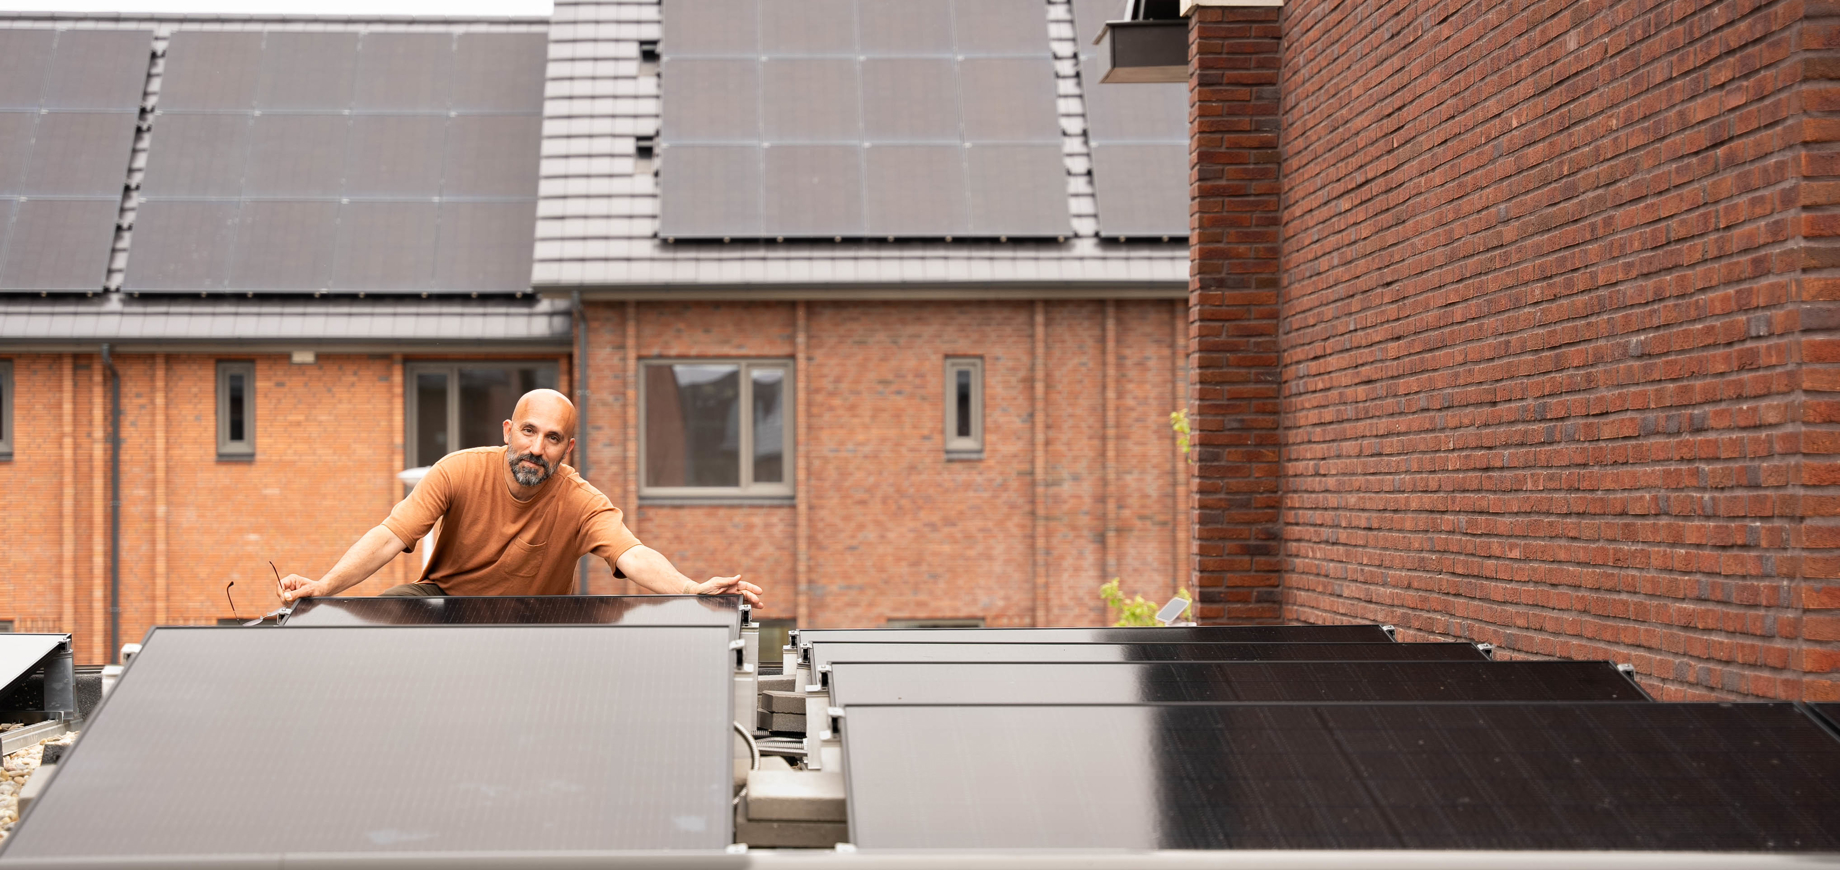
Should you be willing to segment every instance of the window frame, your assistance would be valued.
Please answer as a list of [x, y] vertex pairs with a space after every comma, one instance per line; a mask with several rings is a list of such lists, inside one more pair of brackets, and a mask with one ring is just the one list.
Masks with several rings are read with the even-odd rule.
[[[985, 448], [984, 415], [984, 362], [982, 357], [970, 356], [949, 356], [945, 358], [944, 377], [944, 449], [948, 458], [969, 459], [981, 459]], [[970, 371], [971, 395], [970, 408], [971, 416], [970, 437], [957, 436], [958, 421], [956, 386], [956, 373], [960, 371]]]
[[14, 369], [12, 360], [0, 359], [0, 461], [12, 461], [15, 423]]
[[[216, 363], [216, 440], [218, 460], [252, 461], [256, 453], [256, 373], [254, 360], [232, 360], [218, 359]], [[231, 374], [243, 374], [245, 378], [244, 413], [245, 439], [230, 440], [229, 393], [230, 378]]]
[[[639, 360], [638, 397], [639, 497], [644, 500], [670, 499], [691, 501], [764, 499], [779, 502], [795, 497], [796, 415], [796, 367], [794, 359], [774, 357], [733, 357], [661, 358]], [[736, 487], [652, 486], [648, 481], [648, 368], [674, 365], [735, 365], [739, 367], [740, 392], [738, 402], [742, 408], [752, 409], [752, 371], [758, 368], [775, 368], [783, 370], [782, 391], [782, 464], [785, 479], [780, 483], [753, 483], [753, 426], [740, 425], [739, 466], [738, 473], [741, 485]]]
[[[425, 462], [419, 462], [419, 416], [417, 412], [416, 377], [421, 373], [438, 372], [447, 375], [447, 426], [450, 437], [457, 441], [460, 424], [459, 391], [459, 371], [464, 368], [497, 368], [501, 369], [524, 368], [549, 369], [552, 383], [561, 384], [559, 366], [555, 359], [478, 359], [474, 360], [409, 360], [403, 362], [404, 408], [404, 460], [408, 468], [432, 466], [441, 456]], [[447, 453], [466, 448], [455, 447]]]

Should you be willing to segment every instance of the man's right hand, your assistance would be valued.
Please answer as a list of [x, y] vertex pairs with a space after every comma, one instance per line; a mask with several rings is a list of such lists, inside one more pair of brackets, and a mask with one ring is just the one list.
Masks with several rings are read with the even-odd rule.
[[325, 597], [331, 594], [324, 583], [298, 574], [289, 574], [281, 580], [282, 602], [289, 605], [302, 598], [313, 597]]

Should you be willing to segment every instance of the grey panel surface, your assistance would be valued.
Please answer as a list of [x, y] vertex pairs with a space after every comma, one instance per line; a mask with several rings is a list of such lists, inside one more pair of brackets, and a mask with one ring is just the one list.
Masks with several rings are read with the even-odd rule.
[[753, 237], [762, 234], [761, 163], [764, 149], [753, 145], [677, 145], [663, 151], [660, 175], [662, 189], [669, 192], [661, 204], [659, 235], [666, 237], [681, 235], [706, 237], [721, 236]]
[[263, 34], [259, 32], [220, 32], [180, 30], [170, 38], [162, 78], [158, 105], [161, 112], [206, 111], [243, 111], [254, 108], [257, 88], [260, 82], [263, 56]]
[[1186, 238], [1188, 230], [1189, 187], [1188, 144], [1093, 144], [1092, 151], [1094, 185], [1102, 234], [1112, 237], [1168, 236], [1172, 238]]
[[54, 112], [40, 115], [36, 126], [31, 158], [17, 192], [32, 195], [101, 196], [119, 199], [125, 186], [132, 153], [136, 114], [123, 112]]
[[1788, 704], [1591, 704], [852, 707], [842, 723], [851, 840], [860, 849], [1216, 849], [1239, 848], [1798, 851], [1840, 851], [1840, 743]]
[[237, 240], [232, 256], [229, 286], [250, 290], [311, 291], [329, 287], [339, 204], [331, 201], [287, 201], [265, 200], [245, 202], [241, 209]]
[[860, 46], [869, 55], [909, 55], [926, 54], [952, 57], [955, 53], [952, 0], [859, 0]]
[[1329, 661], [1456, 661], [1487, 662], [1487, 656], [1472, 643], [1067, 643], [886, 643], [814, 642], [811, 647], [811, 665], [820, 672], [833, 663], [1073, 662]]
[[495, 625], [715, 626], [725, 628], [731, 638], [740, 636], [739, 596], [618, 595], [614, 596], [522, 596], [405, 598], [399, 597], [338, 597], [305, 599], [297, 605], [284, 623], [285, 627], [345, 626]]
[[1042, 142], [1055, 144], [1057, 159], [1061, 134], [1056, 113], [1055, 78], [1052, 60], [1046, 57], [1022, 58], [969, 58], [958, 64], [965, 139], [980, 144], [988, 142]]
[[957, 51], [966, 54], [1007, 54], [1046, 55], [1048, 25], [1046, 5], [1038, 0], [953, 0], [952, 7]]
[[[761, 137], [768, 142], [836, 142], [859, 143], [862, 139], [862, 129], [858, 64], [854, 59], [828, 58], [770, 58], [760, 69]], [[681, 91], [672, 91], [678, 99], [698, 99]]]
[[32, 152], [31, 144], [39, 116], [37, 112], [15, 111], [0, 111], [0, 196], [11, 195], [19, 192]]
[[236, 198], [241, 190], [249, 145], [251, 117], [241, 113], [173, 114], [162, 112], [156, 116], [141, 191], [144, 196], [152, 198], [171, 196]]
[[436, 115], [354, 115], [350, 120], [348, 149], [342, 174], [347, 197], [434, 197], [442, 192], [442, 153], [448, 118]]
[[1058, 144], [978, 144], [966, 150], [971, 232], [976, 235], [1055, 236], [1071, 233], [1071, 220], [1067, 205], [1067, 179], [1060, 159], [1061, 149]]
[[226, 289], [240, 206], [237, 202], [166, 200], [150, 199], [142, 204], [136, 220], [131, 266], [126, 272], [125, 289], [132, 291], [171, 290], [189, 292]]
[[855, 144], [840, 145], [792, 145], [767, 148], [764, 152], [763, 205], [763, 227], [790, 236], [858, 236], [863, 233], [862, 148]]
[[359, 36], [350, 32], [303, 32], [274, 30], [265, 34], [263, 66], [256, 99], [256, 109], [294, 111], [342, 111], [351, 107]]
[[69, 635], [53, 634], [0, 633], [0, 697], [4, 697], [7, 691], [21, 678], [37, 668], [44, 658], [56, 649], [60, 644], [69, 639]]
[[358, 51], [352, 106], [357, 111], [447, 111], [450, 102], [448, 82], [453, 62], [453, 35], [444, 33], [400, 33], [371, 31], [363, 35]]
[[17, 203], [0, 267], [0, 287], [17, 290], [100, 291], [105, 277], [119, 202], [112, 200], [66, 200], [35, 198]]
[[346, 157], [351, 119], [339, 114], [264, 114], [252, 119], [249, 149], [243, 179], [243, 194], [252, 197], [339, 197], [341, 189], [341, 179], [347, 166]]
[[430, 202], [353, 202], [341, 206], [337, 232], [336, 259], [333, 286], [342, 290], [403, 290], [432, 289], [439, 224], [440, 205]]
[[[958, 84], [958, 66], [951, 58], [873, 58], [862, 61], [862, 121], [864, 138], [872, 142], [940, 142], [958, 146], [963, 139]], [[1052, 102], [1047, 110], [1052, 121]]]
[[547, 59], [547, 39], [543, 33], [462, 33], [456, 39], [451, 101], [452, 109], [461, 112], [512, 112], [527, 113], [542, 103], [545, 64]]
[[521, 286], [528, 278], [534, 238], [535, 202], [526, 200], [511, 202], [445, 202], [440, 205], [435, 284], [439, 289], [451, 291], [501, 291], [507, 287]]
[[541, 117], [527, 115], [462, 115], [448, 119], [441, 163], [443, 175], [442, 194], [448, 197], [504, 197], [525, 199], [534, 212], [533, 192], [537, 189], [541, 135]]
[[1003, 663], [832, 663], [828, 681], [833, 705], [903, 705], [1215, 703], [1647, 701], [1647, 697], [1609, 662], [1545, 661], [1316, 661], [1312, 662]]
[[[115, 863], [180, 856], [232, 856], [271, 862], [304, 854], [685, 849], [722, 851], [731, 840], [732, 698], [728, 631], [719, 627], [553, 627], [157, 629], [61, 765], [57, 778], [7, 843], [0, 864], [51, 859]], [[327, 760], [337, 758], [338, 773], [328, 776]]]
[[666, 22], [659, 50], [665, 55], [752, 55], [758, 53], [758, 0], [662, 0], [662, 18]]
[[969, 198], [965, 183], [965, 149], [959, 144], [953, 143], [940, 145], [876, 145], [865, 150], [864, 222], [867, 236], [967, 235], [970, 231]]
[[673, 105], [662, 119], [662, 134], [667, 141], [756, 142], [760, 137], [760, 97], [758, 84], [761, 63], [751, 58], [667, 58], [661, 65], [661, 86], [673, 93], [688, 93], [696, 96], [682, 101], [683, 105]]
[[42, 106], [47, 108], [71, 110], [98, 109], [137, 110], [141, 104], [151, 61], [152, 31], [67, 29], [58, 32], [57, 47], [45, 76]]
[[40, 109], [45, 72], [50, 68], [50, 59], [55, 48], [56, 31], [49, 29], [0, 29], [0, 109]]
[[1382, 643], [1393, 641], [1379, 625], [1253, 625], [1231, 626], [1065, 628], [883, 629], [802, 629], [797, 631], [797, 644], [802, 648], [821, 641], [869, 643]]
[[760, 50], [767, 54], [855, 56], [856, 52], [857, 21], [855, 0], [759, 0]]

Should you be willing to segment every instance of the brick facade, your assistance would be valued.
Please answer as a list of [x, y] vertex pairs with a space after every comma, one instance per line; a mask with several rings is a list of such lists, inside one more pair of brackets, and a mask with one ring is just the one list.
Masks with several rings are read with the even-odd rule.
[[[1633, 663], [1643, 684], [1663, 698], [1839, 698], [1837, 508], [1834, 308], [1840, 127], [1840, 22], [1831, 3], [1625, 2], [1495, 4], [1409, 0], [1360, 5], [1294, 0], [1281, 11], [1281, 299], [1283, 615], [1292, 620], [1394, 622], [1409, 639], [1460, 638], [1492, 642], [1508, 657], [1608, 658]], [[1198, 233], [1208, 212], [1206, 126], [1214, 60], [1241, 60], [1245, 41], [1208, 42], [1220, 28], [1266, 11], [1201, 8], [1194, 19]], [[1259, 363], [1199, 358], [1197, 381], [1262, 374]], [[1262, 250], [1223, 256], [1225, 263], [1263, 269]], [[1197, 298], [1196, 323], [1211, 323], [1207, 298]]]

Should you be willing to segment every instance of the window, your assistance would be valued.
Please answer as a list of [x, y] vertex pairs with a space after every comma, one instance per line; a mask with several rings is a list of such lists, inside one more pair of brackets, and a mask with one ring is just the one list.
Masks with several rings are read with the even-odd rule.
[[0, 633], [10, 633], [14, 632], [14, 620], [0, 620]]
[[792, 495], [792, 362], [782, 361], [649, 361], [643, 364], [641, 382], [641, 463], [644, 470], [641, 495], [653, 497], [779, 497]]
[[0, 460], [8, 460], [12, 459], [14, 403], [13, 368], [11, 361], [0, 360]]
[[246, 361], [218, 361], [217, 367], [217, 451], [220, 458], [243, 459], [253, 458], [255, 453], [254, 412], [254, 363]]
[[981, 358], [969, 357], [947, 357], [946, 365], [945, 449], [948, 455], [966, 458], [980, 458], [984, 448], [983, 427], [983, 362]]
[[984, 618], [974, 618], [901, 619], [887, 619], [885, 627], [890, 628], [930, 628], [934, 629], [955, 628], [984, 628]]
[[417, 363], [405, 365], [406, 401], [406, 460], [410, 467], [430, 466], [450, 451], [503, 444], [503, 421], [510, 419], [518, 399], [528, 391], [541, 388], [555, 389], [558, 378], [555, 363], [519, 362]]

